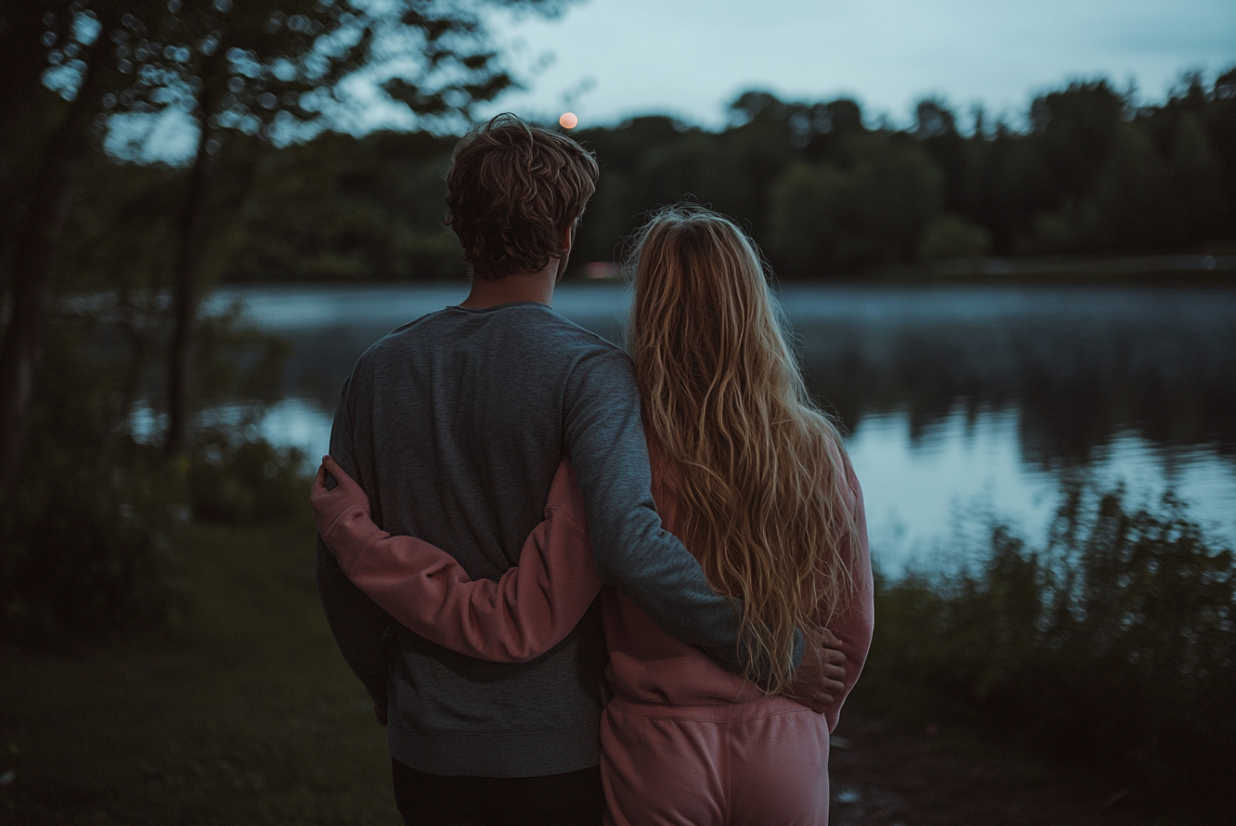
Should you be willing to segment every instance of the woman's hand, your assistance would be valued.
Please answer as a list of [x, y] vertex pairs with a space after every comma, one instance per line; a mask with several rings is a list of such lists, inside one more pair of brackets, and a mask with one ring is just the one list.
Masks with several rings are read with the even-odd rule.
[[844, 691], [845, 667], [845, 656], [841, 649], [842, 641], [825, 628], [820, 647], [808, 645], [804, 653], [803, 660], [795, 676], [795, 681], [786, 695], [819, 713], [823, 713]]
[[[368, 497], [356, 482], [350, 478], [328, 454], [323, 458], [312, 485], [310, 500], [314, 513], [315, 524], [329, 548], [331, 534], [340, 525], [357, 518], [367, 518], [371, 515]], [[328, 490], [326, 483], [328, 473], [337, 483], [336, 487]]]

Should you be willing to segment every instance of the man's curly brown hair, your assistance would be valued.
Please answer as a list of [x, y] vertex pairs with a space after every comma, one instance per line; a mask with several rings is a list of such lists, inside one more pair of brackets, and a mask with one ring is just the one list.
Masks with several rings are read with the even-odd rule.
[[599, 169], [593, 154], [565, 136], [523, 123], [515, 115], [503, 114], [463, 138], [455, 148], [448, 178], [447, 214], [444, 223], [452, 227], [464, 248], [464, 257], [476, 275], [491, 281], [513, 273], [540, 271], [554, 258], [563, 257], [562, 235], [578, 219], [594, 191]]

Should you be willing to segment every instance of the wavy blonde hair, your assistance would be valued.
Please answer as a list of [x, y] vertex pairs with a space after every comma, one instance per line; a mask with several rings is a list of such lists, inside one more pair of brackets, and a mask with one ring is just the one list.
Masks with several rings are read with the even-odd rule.
[[628, 339], [642, 399], [642, 417], [653, 448], [667, 462], [663, 482], [679, 501], [678, 535], [699, 561], [715, 590], [743, 600], [739, 649], [749, 677], [772, 693], [784, 693], [793, 681], [793, 640], [796, 627], [815, 643], [824, 624], [838, 611], [853, 577], [839, 546], [853, 521], [842, 495], [847, 485], [838, 428], [812, 403], [782, 329], [782, 321], [755, 247], [734, 223], [703, 208], [679, 205], [659, 212], [636, 236], [634, 253], [635, 287]]

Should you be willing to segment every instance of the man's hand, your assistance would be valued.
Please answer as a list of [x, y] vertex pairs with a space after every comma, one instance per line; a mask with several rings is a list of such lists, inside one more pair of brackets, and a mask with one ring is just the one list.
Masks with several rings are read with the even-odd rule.
[[801, 664], [795, 675], [795, 681], [786, 695], [818, 713], [823, 713], [844, 690], [845, 668], [845, 654], [840, 650], [841, 641], [829, 631], [825, 630], [819, 647], [808, 645]]

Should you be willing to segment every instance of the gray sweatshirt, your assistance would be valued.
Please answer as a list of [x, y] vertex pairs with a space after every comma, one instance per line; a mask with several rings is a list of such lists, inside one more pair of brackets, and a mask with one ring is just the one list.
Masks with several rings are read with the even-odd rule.
[[[632, 366], [622, 350], [537, 303], [519, 303], [478, 310], [450, 307], [398, 328], [363, 354], [344, 386], [331, 434], [331, 454], [368, 494], [374, 522], [387, 532], [423, 538], [454, 555], [471, 578], [497, 579], [517, 562], [525, 537], [541, 522], [548, 491], [562, 455], [569, 455], [578, 474], [600, 578], [644, 609], [663, 629], [737, 672], [735, 604], [711, 590], [696, 559], [662, 526], [652, 501], [648, 460]], [[375, 700], [386, 703], [391, 757], [412, 768], [430, 774], [523, 777], [569, 772], [598, 764], [600, 711], [608, 697], [604, 674], [607, 656], [597, 603], [562, 643], [532, 661], [518, 664], [489, 663], [458, 654], [402, 628], [349, 582], [319, 538], [317, 580], [325, 612], [343, 655]]]

